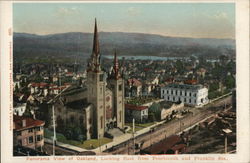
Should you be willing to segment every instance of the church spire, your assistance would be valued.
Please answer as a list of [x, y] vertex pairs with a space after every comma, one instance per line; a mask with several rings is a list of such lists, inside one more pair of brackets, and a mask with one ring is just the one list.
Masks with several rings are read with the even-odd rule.
[[101, 70], [100, 65], [100, 53], [99, 42], [98, 37], [97, 22], [95, 17], [94, 35], [93, 40], [93, 46], [91, 58], [88, 66], [88, 70], [90, 71], [99, 72]]
[[111, 76], [115, 79], [116, 79], [116, 80], [120, 78], [119, 67], [119, 63], [118, 62], [116, 50], [115, 49], [114, 58], [114, 63], [112, 72]]
[[100, 53], [99, 49], [99, 45], [98, 34], [97, 26], [96, 17], [95, 20], [95, 24], [94, 31], [93, 46], [93, 51], [92, 51], [95, 55], [99, 55], [99, 51]]

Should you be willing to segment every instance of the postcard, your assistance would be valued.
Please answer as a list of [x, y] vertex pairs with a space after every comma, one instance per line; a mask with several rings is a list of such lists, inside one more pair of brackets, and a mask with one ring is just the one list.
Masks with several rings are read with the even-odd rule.
[[249, 132], [249, 1], [240, 1], [86, 1], [23, 1], [1, 2], [1, 103], [1, 162], [142, 162], [250, 162]]

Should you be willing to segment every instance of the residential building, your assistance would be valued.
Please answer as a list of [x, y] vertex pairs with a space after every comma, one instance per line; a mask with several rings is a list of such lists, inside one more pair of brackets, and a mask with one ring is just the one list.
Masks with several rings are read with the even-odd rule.
[[14, 115], [22, 116], [26, 109], [26, 107], [27, 103], [14, 103], [13, 112]]
[[178, 102], [182, 102], [189, 105], [193, 105], [195, 106], [202, 105], [208, 103], [208, 89], [204, 87], [201, 85], [196, 85], [178, 84], [170, 84], [166, 86], [161, 88], [161, 98], [166, 100], [167, 101]]
[[135, 119], [135, 121], [141, 123], [141, 122], [145, 122], [148, 118], [148, 106], [139, 106], [131, 104], [125, 104], [125, 109], [126, 121], [131, 122], [132, 122], [133, 119]]
[[36, 120], [28, 117], [23, 117], [15, 115], [14, 114], [13, 121], [13, 132], [14, 146], [22, 146], [34, 149], [41, 151], [43, 150], [44, 142], [44, 128], [45, 122], [40, 120]]

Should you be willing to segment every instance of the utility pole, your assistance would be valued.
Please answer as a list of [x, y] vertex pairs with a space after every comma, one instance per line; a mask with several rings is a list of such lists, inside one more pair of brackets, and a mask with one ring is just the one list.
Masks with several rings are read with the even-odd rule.
[[55, 120], [54, 107], [54, 103], [52, 106], [52, 112], [53, 116], [52, 114], [53, 118], [52, 116], [53, 124], [53, 134], [54, 132], [53, 139], [53, 156], [55, 156], [55, 145], [56, 137], [56, 133]]
[[227, 154], [227, 134], [225, 134], [225, 154]]
[[135, 155], [135, 119], [133, 117], [133, 149]]
[[151, 138], [152, 132], [152, 128], [150, 128], [150, 153], [153, 153], [151, 152], [152, 142]]
[[101, 149], [100, 138], [100, 134], [98, 137], [99, 149], [100, 155], [101, 153]]

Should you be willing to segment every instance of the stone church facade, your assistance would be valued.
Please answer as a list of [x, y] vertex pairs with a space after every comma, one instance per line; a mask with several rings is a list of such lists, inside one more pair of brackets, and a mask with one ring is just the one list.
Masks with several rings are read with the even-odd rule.
[[[67, 93], [67, 90], [61, 94], [61, 99], [57, 98], [56, 102], [54, 103], [55, 113], [57, 120], [57, 126], [61, 124], [68, 124], [75, 125], [83, 127], [86, 131], [86, 135], [87, 139], [94, 138], [100, 138], [104, 137], [105, 132], [113, 128], [118, 128], [122, 130], [124, 127], [125, 120], [124, 105], [124, 81], [120, 73], [117, 56], [115, 51], [114, 58], [114, 63], [111, 74], [106, 74], [102, 69], [100, 59], [100, 49], [99, 45], [97, 25], [96, 20], [95, 22], [93, 44], [93, 48], [91, 56], [88, 61], [87, 74], [87, 81], [85, 87], [77, 94]], [[72, 96], [76, 96], [73, 99]]]

